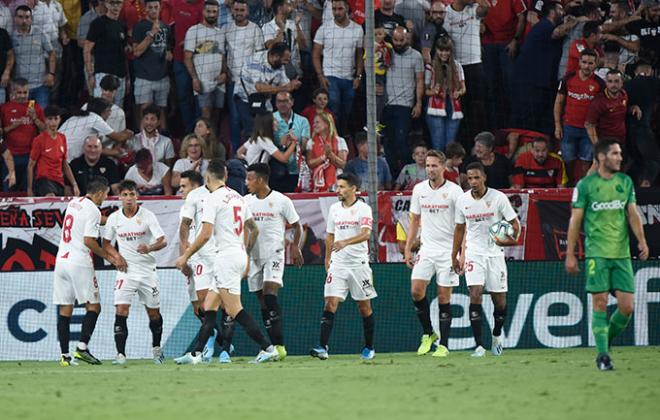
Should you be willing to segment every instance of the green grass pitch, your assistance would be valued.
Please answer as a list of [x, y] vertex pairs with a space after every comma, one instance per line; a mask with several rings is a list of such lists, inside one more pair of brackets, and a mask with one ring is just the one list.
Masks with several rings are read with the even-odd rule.
[[429, 356], [419, 357], [413, 354], [378, 354], [373, 362], [360, 362], [358, 355], [331, 356], [329, 360], [322, 361], [308, 357], [289, 357], [285, 361], [260, 365], [248, 364], [247, 358], [235, 358], [233, 365], [219, 365], [215, 359], [212, 365], [177, 366], [170, 359], [164, 366], [155, 366], [149, 360], [129, 361], [127, 365], [118, 368], [106, 362], [101, 366], [60, 367], [54, 362], [0, 362], [0, 416], [4, 419], [185, 419], [320, 419], [406, 419], [486, 420], [551, 419], [660, 419], [660, 347], [627, 347], [614, 349], [612, 356], [616, 371], [600, 372], [595, 369], [594, 349], [538, 350], [506, 350], [502, 357], [471, 358], [468, 352], [452, 352], [448, 358], [439, 360]]

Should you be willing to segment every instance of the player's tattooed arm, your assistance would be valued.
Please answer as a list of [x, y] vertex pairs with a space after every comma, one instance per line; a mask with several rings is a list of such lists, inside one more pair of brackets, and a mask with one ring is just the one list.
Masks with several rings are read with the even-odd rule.
[[184, 217], [181, 220], [179, 231], [179, 249], [180, 255], [183, 255], [185, 251], [190, 245], [188, 241], [190, 231], [192, 223], [192, 219]]
[[250, 254], [256, 242], [259, 232], [259, 231], [253, 218], [251, 218], [245, 221], [245, 244], [247, 253]]

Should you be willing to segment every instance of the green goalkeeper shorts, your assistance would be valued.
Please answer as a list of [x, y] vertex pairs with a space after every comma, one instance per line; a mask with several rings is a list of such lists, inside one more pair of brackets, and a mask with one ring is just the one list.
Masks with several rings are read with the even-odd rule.
[[634, 293], [634, 278], [631, 261], [630, 259], [611, 259], [596, 257], [586, 258], [586, 290], [590, 293], [595, 293], [610, 292], [616, 290], [630, 293]]

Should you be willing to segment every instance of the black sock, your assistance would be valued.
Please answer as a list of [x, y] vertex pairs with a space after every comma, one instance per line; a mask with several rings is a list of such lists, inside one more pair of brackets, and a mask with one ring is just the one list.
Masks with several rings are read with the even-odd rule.
[[125, 356], [126, 354], [125, 348], [128, 334], [127, 323], [127, 316], [115, 315], [114, 333], [114, 337], [116, 345], [117, 353]]
[[264, 308], [261, 309], [261, 315], [263, 323], [264, 326], [268, 335], [272, 342], [271, 329], [271, 323], [268, 309], [264, 307]]
[[473, 332], [474, 338], [477, 346], [483, 346], [481, 334], [482, 324], [482, 305], [478, 304], [469, 304], [469, 311], [470, 321]]
[[448, 343], [451, 327], [452, 317], [450, 304], [439, 304], [440, 328], [441, 337], [440, 338], [440, 344], [448, 348]]
[[268, 338], [265, 337], [261, 332], [258, 325], [252, 316], [246, 311], [243, 309], [236, 315], [235, 319], [245, 330], [249, 337], [254, 341], [260, 346], [262, 350], [266, 350], [271, 344]]
[[99, 314], [96, 312], [91, 311], [87, 311], [83, 319], [80, 337], [80, 342], [88, 345], [95, 328], [96, 324]]
[[263, 296], [270, 320], [270, 326], [269, 335], [273, 344], [276, 345], [284, 345], [283, 340], [282, 318], [281, 309], [278, 303], [277, 296], [267, 294]]
[[216, 317], [217, 311], [209, 311], [205, 311], [205, 312], [203, 325], [200, 328], [198, 335], [198, 340], [196, 346], [194, 350], [195, 353], [201, 353], [203, 350], [209, 338], [212, 334], [215, 327], [216, 321]]
[[365, 341], [365, 345], [369, 350], [373, 349], [373, 340], [375, 325], [375, 319], [373, 313], [367, 317], [363, 317], [363, 326]]
[[162, 316], [159, 315], [158, 319], [154, 320], [150, 320], [149, 327], [152, 333], [152, 347], [160, 347], [162, 335], [162, 331], [163, 321]]
[[205, 313], [203, 309], [200, 307], [197, 313], [195, 314], [196, 316], [200, 321], [202, 324], [204, 321], [204, 317]]
[[58, 315], [57, 327], [58, 337], [59, 342], [61, 350], [61, 354], [69, 354], [70, 329], [70, 325], [71, 317], [67, 317], [62, 315]]
[[222, 319], [218, 322], [216, 319], [215, 328], [216, 332], [215, 341], [219, 348], [223, 348], [223, 344], [222, 323]]
[[417, 316], [422, 327], [424, 334], [429, 335], [433, 334], [433, 330], [430, 317], [430, 309], [428, 299], [425, 297], [418, 301], [414, 301]]
[[230, 316], [224, 311], [222, 313], [222, 325], [221, 330], [223, 338], [223, 350], [230, 354], [230, 350], [233, 338], [234, 333], [235, 325], [234, 319]]
[[335, 313], [328, 311], [324, 311], [321, 320], [320, 345], [327, 348], [334, 321]]
[[500, 336], [502, 332], [502, 328], [504, 324], [506, 316], [506, 305], [504, 308], [500, 309], [495, 309], [493, 314], [494, 316], [494, 322], [493, 335], [498, 337]]

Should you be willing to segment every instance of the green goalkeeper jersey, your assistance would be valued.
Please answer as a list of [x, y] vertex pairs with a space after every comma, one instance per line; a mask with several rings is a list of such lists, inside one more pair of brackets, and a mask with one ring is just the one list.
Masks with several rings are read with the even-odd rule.
[[613, 259], [630, 258], [630, 247], [626, 209], [628, 204], [636, 202], [633, 182], [630, 177], [622, 173], [617, 173], [609, 180], [601, 177], [597, 172], [579, 181], [573, 192], [572, 207], [584, 209], [585, 253], [586, 257], [596, 257]]

